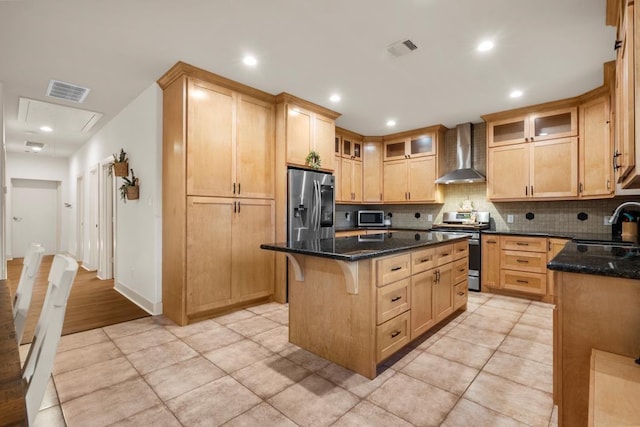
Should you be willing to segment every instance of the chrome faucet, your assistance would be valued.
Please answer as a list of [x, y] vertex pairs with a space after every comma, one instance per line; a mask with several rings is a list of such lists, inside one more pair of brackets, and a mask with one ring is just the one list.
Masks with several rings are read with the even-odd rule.
[[617, 207], [612, 215], [609, 219], [609, 224], [614, 224], [617, 220], [619, 216], [622, 209], [629, 206], [634, 206], [640, 208], [640, 202], [630, 201], [621, 204]]

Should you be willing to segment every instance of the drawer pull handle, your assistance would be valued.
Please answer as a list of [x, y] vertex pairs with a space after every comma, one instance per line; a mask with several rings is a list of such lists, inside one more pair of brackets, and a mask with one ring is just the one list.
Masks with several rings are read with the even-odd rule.
[[529, 263], [529, 261], [527, 260], [517, 259], [517, 262], [520, 263]]
[[443, 257], [445, 257], [450, 255], [450, 253], [446, 252], [448, 253], [444, 253], [440, 255]]
[[493, 240], [487, 240], [487, 242], [485, 243], [494, 244], [498, 242], [494, 240]]
[[401, 331], [395, 331], [391, 333], [391, 338], [395, 338], [396, 336], [400, 335]]
[[466, 294], [463, 292], [459, 292], [458, 294], [459, 296], [463, 296]]
[[393, 297], [391, 300], [391, 302], [394, 302], [399, 300], [403, 297], [399, 296], [395, 296], [397, 297]]
[[430, 259], [431, 258], [423, 258], [422, 260], [421, 258], [419, 262], [422, 263], [428, 262]]
[[529, 246], [529, 243], [523, 242], [517, 242], [517, 245], [520, 246]]
[[402, 270], [400, 269], [403, 267], [398, 266], [396, 267], [391, 268], [392, 273], [394, 271]]
[[527, 284], [530, 282], [526, 280], [517, 279], [516, 282], [519, 283]]
[[465, 269], [463, 266], [461, 269], [460, 267], [458, 271], [461, 272], [465, 271]]

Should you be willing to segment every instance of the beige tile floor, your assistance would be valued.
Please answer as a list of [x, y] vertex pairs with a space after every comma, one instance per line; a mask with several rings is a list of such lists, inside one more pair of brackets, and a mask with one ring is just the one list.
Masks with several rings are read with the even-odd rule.
[[40, 426], [180, 426], [412, 426], [548, 426], [557, 424], [552, 398], [552, 309], [550, 305], [507, 297], [470, 293], [467, 311], [457, 315], [437, 331], [413, 344], [380, 367], [378, 377], [372, 381], [288, 343], [288, 310], [286, 305], [270, 303], [180, 328], [162, 316], [146, 318], [63, 337], [59, 347], [53, 376], [36, 422]]

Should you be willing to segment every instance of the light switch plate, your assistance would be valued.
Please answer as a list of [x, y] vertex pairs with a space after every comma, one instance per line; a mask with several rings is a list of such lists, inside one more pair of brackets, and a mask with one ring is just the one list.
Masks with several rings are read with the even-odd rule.
[[507, 215], [507, 223], [513, 223], [514, 221], [514, 215]]

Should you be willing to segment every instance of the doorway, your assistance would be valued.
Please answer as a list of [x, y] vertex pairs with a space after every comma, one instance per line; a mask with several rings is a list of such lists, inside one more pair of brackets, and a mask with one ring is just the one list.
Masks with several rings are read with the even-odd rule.
[[45, 249], [45, 254], [56, 254], [59, 249], [60, 223], [60, 182], [56, 181], [21, 179], [11, 179], [11, 220], [11, 253], [13, 258], [20, 258], [24, 256], [28, 247], [31, 243], [41, 243]]
[[87, 264], [83, 266], [89, 271], [93, 271], [97, 270], [99, 259], [99, 196], [99, 165], [95, 165], [89, 172], [89, 215], [88, 220], [89, 224], [88, 233], [89, 240], [87, 249], [88, 251]]

